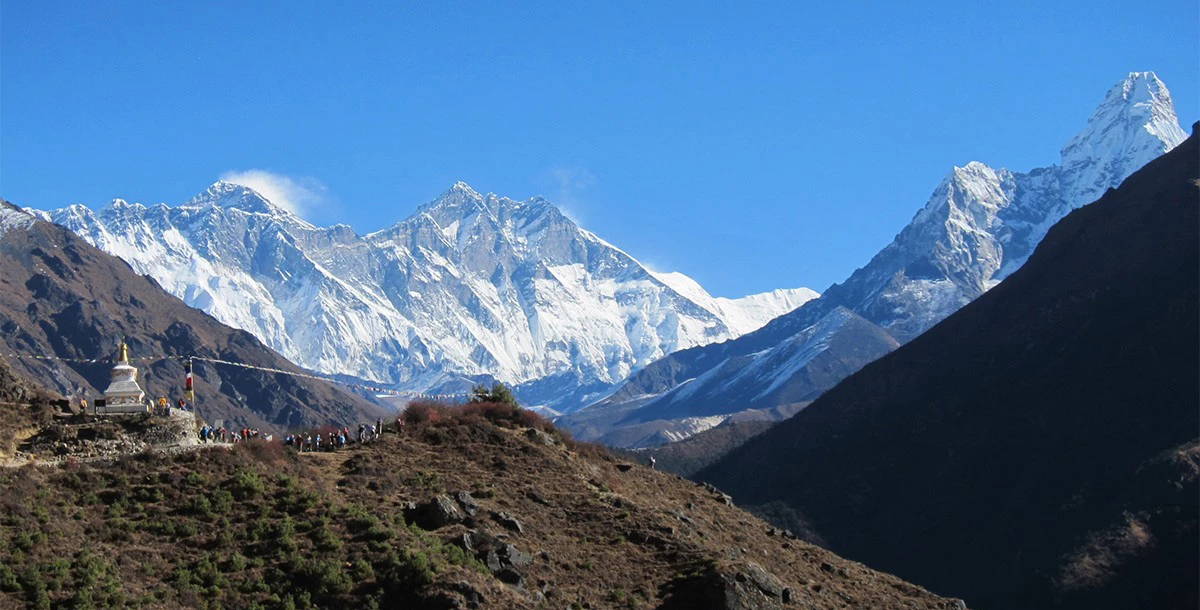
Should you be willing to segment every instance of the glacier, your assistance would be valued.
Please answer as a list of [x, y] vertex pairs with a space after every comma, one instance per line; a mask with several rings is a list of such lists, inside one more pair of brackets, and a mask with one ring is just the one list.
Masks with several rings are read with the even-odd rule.
[[737, 299], [715, 298], [685, 274], [653, 272], [627, 253], [577, 225], [541, 196], [522, 201], [477, 192], [461, 181], [390, 228], [360, 236], [345, 224], [318, 228], [243, 185], [219, 181], [186, 203], [147, 205], [117, 200], [98, 210], [78, 204], [39, 214], [76, 232], [92, 244], [127, 261], [139, 273], [153, 277], [167, 291], [229, 325], [252, 333], [273, 349], [307, 369], [411, 392], [442, 394], [464, 391], [477, 382], [500, 381], [513, 386], [524, 404], [566, 413], [601, 398], [632, 372], [676, 350], [733, 339], [819, 296], [808, 288], [779, 290]]

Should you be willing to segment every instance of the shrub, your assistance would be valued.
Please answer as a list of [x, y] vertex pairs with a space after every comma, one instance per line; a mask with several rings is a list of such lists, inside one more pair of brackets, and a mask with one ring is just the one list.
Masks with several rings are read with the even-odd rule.
[[353, 587], [353, 582], [349, 575], [343, 570], [338, 561], [321, 559], [305, 561], [295, 575], [294, 585], [310, 590], [317, 597], [328, 597], [349, 592]]
[[197, 495], [190, 498], [184, 503], [183, 508], [185, 513], [202, 517], [209, 520], [213, 515], [213, 508], [207, 496], [201, 495]]
[[356, 582], [361, 582], [375, 578], [375, 573], [371, 564], [364, 559], [359, 558], [351, 566], [351, 575]]
[[265, 484], [258, 475], [257, 471], [249, 470], [239, 470], [234, 477], [231, 486], [234, 497], [239, 500], [248, 500], [262, 495], [265, 491]]
[[450, 407], [440, 403], [429, 401], [419, 401], [408, 404], [401, 417], [407, 425], [417, 426], [430, 425], [434, 425], [446, 418]]
[[17, 575], [7, 563], [0, 563], [0, 591], [9, 592], [15, 592], [21, 590], [21, 585]]
[[421, 551], [406, 550], [403, 557], [392, 549], [375, 568], [376, 578], [389, 600], [410, 598], [415, 591], [433, 582], [435, 575], [433, 564], [425, 553]]
[[515, 407], [519, 405], [510, 388], [501, 383], [495, 382], [490, 389], [482, 384], [475, 386], [472, 390], [472, 395], [468, 402], [471, 403], [488, 403], [503, 404]]

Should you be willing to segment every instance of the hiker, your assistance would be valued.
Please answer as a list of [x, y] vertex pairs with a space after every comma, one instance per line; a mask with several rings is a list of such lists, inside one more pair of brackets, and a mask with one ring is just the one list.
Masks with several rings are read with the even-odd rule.
[[652, 454], [648, 459], [648, 464], [651, 469], [655, 469], [656, 461], [655, 457]]
[[383, 430], [383, 418], [379, 417], [377, 420], [376, 425], [377, 437], [382, 434]]

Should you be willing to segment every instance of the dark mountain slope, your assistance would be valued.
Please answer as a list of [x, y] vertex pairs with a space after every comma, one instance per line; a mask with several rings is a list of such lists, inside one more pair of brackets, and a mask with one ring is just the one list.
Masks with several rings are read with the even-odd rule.
[[1025, 266], [994, 289], [915, 340], [849, 378], [793, 418], [756, 438], [700, 474], [747, 504], [784, 503], [803, 514], [833, 550], [982, 608], [1196, 608], [1198, 436], [1200, 426], [1198, 322], [1198, 147], [1195, 133], [1184, 144], [1143, 168], [1098, 201], [1070, 214], [1052, 229]]
[[688, 477], [714, 462], [751, 439], [761, 434], [778, 423], [772, 420], [735, 421], [731, 419], [717, 426], [678, 442], [660, 446], [630, 454], [644, 460], [652, 456], [656, 460], [655, 468], [664, 471]]
[[[246, 333], [229, 328], [163, 291], [152, 279], [135, 274], [128, 264], [93, 247], [67, 229], [28, 217], [7, 202], [0, 201], [0, 312], [0, 353], [23, 356], [7, 360], [16, 374], [65, 395], [99, 397], [107, 384], [111, 362], [88, 364], [29, 359], [29, 355], [75, 359], [111, 358], [122, 335], [128, 338], [131, 357], [201, 356], [290, 371], [302, 371]], [[210, 422], [223, 421], [227, 426], [284, 427], [324, 423], [348, 423], [376, 415], [380, 410], [364, 400], [323, 382], [252, 370], [198, 363], [195, 371], [199, 413]], [[180, 397], [184, 376], [183, 363], [175, 358], [133, 363], [142, 370], [141, 385], [150, 396]]]

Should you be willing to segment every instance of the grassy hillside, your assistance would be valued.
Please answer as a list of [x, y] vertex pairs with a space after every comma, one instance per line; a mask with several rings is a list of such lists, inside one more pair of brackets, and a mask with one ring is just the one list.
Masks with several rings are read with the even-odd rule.
[[[664, 473], [624, 463], [594, 447], [566, 442], [544, 420], [503, 409], [417, 412], [403, 435], [389, 432], [378, 442], [331, 453], [294, 454], [273, 443], [170, 455], [142, 453], [113, 462], [0, 471], [0, 608], [470, 608], [843, 608], [958, 608], [953, 602], [791, 538], [727, 503], [724, 495]], [[452, 515], [440, 522], [428, 501], [440, 496]]]

